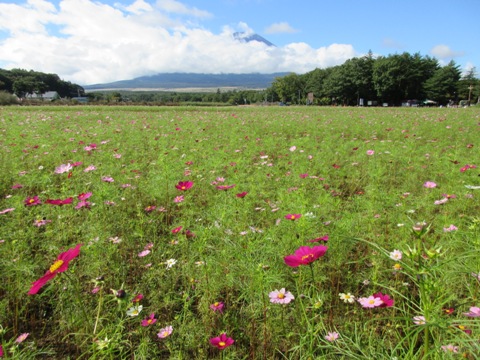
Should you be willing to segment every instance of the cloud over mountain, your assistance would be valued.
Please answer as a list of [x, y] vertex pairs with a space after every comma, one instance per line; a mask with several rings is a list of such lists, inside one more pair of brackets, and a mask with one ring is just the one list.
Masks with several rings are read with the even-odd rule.
[[132, 78], [164, 72], [225, 73], [267, 73], [291, 71], [302, 73], [318, 67], [325, 67], [342, 63], [347, 59], [357, 55], [353, 47], [347, 44], [333, 44], [315, 49], [305, 43], [292, 43], [279, 47], [274, 47], [260, 41], [239, 41], [234, 37], [235, 32], [255, 33], [244, 23], [226, 26], [218, 33], [205, 29], [201, 23], [213, 15], [201, 9], [187, 6], [176, 0], [157, 0], [154, 4], [139, 0], [133, 1], [129, 4], [108, 5], [97, 1], [83, 0], [61, 0], [57, 5], [52, 2], [43, 0], [29, 0], [24, 4], [0, 3], [0, 35], [7, 34], [4, 38], [0, 38], [0, 67], [8, 69], [19, 67], [58, 74], [64, 79], [81, 84], [92, 84]]

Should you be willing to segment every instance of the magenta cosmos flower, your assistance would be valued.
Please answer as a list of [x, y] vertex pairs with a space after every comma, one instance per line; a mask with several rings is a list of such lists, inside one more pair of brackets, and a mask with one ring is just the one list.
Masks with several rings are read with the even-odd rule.
[[270, 302], [276, 304], [287, 304], [291, 302], [294, 298], [293, 294], [285, 290], [285, 288], [283, 288], [279, 290], [275, 290], [269, 293]]
[[434, 182], [432, 181], [428, 181], [424, 183], [423, 186], [427, 188], [434, 188], [438, 185]]
[[70, 204], [73, 202], [73, 198], [71, 197], [65, 199], [64, 200], [60, 199], [47, 199], [45, 202], [46, 204], [62, 206], [63, 205]]
[[293, 267], [297, 267], [301, 265], [307, 265], [318, 259], [320, 257], [324, 256], [328, 248], [327, 246], [320, 245], [312, 247], [306, 246], [302, 246], [296, 250], [294, 254], [285, 256], [284, 261], [288, 266]]
[[38, 196], [33, 196], [35, 197], [28, 197], [24, 202], [25, 206], [31, 206], [40, 205], [41, 203], [41, 201]]
[[380, 307], [391, 307], [394, 305], [394, 301], [390, 296], [386, 294], [383, 294], [380, 292], [373, 294], [373, 297], [378, 298], [382, 301], [382, 304], [378, 306]]
[[178, 182], [178, 184], [174, 186], [179, 190], [184, 191], [185, 191], [189, 189], [193, 186], [193, 182], [189, 181], [185, 181], [187, 182]]
[[215, 346], [216, 347], [221, 350], [225, 349], [227, 347], [231, 346], [234, 342], [235, 341], [231, 338], [227, 337], [226, 333], [222, 333], [220, 336], [212, 338], [210, 340], [211, 345]]
[[32, 295], [37, 294], [40, 289], [50, 280], [54, 278], [57, 274], [66, 271], [68, 268], [69, 262], [78, 256], [80, 252], [80, 248], [83, 244], [79, 244], [74, 248], [72, 248], [62, 253], [58, 256], [56, 261], [52, 264], [45, 274], [39, 279], [32, 283], [32, 286], [29, 291], [27, 295]]
[[216, 302], [210, 305], [210, 309], [214, 311], [215, 312], [223, 313], [224, 305], [224, 303], [222, 302]]
[[286, 216], [285, 214], [285, 219], [294, 221], [295, 220], [299, 219], [303, 215], [299, 214], [287, 214]]
[[157, 320], [155, 318], [155, 314], [153, 313], [151, 313], [148, 318], [147, 318], [143, 320], [142, 319], [141, 326], [145, 327], [155, 324]]

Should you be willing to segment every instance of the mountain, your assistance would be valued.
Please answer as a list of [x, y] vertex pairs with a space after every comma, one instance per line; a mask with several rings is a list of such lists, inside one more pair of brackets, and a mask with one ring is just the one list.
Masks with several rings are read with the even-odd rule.
[[110, 83], [89, 85], [82, 86], [86, 91], [90, 91], [110, 89], [128, 89], [132, 90], [137, 89], [175, 89], [198, 88], [211, 88], [213, 89], [226, 87], [250, 89], [262, 89], [270, 87], [275, 78], [287, 75], [289, 73], [280, 73], [262, 74], [258, 73], [240, 74], [209, 74], [187, 73], [160, 73], [155, 75], [138, 77], [131, 80], [123, 80]]
[[261, 36], [257, 34], [247, 34], [244, 32], [235, 32], [233, 35], [234, 39], [235, 39], [242, 42], [250, 42], [255, 41], [263, 43], [269, 46], [271, 46], [275, 47], [275, 45]]

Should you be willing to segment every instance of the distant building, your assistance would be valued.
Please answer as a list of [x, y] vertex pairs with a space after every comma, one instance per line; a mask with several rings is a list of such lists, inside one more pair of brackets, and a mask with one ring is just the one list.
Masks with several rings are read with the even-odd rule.
[[52, 101], [60, 98], [59, 94], [55, 91], [48, 91], [43, 94], [34, 93], [27, 97], [30, 99], [41, 100], [48, 101]]

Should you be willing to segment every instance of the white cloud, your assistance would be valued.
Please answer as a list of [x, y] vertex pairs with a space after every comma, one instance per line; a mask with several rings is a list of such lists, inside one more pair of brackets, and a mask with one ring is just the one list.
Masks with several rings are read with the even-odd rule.
[[464, 54], [463, 52], [455, 51], [451, 50], [449, 46], [441, 44], [433, 47], [430, 51], [431, 54], [435, 57], [439, 59], [449, 59], [461, 56], [465, 55]]
[[[25, 5], [0, 4], [0, 29], [8, 31], [8, 37], [0, 41], [0, 68], [22, 68], [58, 74], [61, 78], [80, 84], [102, 83], [165, 72], [245, 73], [252, 72], [269, 73], [283, 71], [307, 72], [317, 67], [325, 67], [340, 64], [346, 60], [357, 55], [350, 44], [334, 44], [316, 49], [305, 43], [292, 43], [282, 47], [271, 47], [259, 42], [239, 42], [232, 37], [235, 31], [253, 32], [246, 23], [239, 23], [235, 29], [226, 26], [219, 35], [192, 23], [197, 20], [209, 16], [209, 12], [186, 6], [174, 0], [159, 0], [153, 6], [142, 0], [134, 0], [128, 5], [111, 6], [92, 0], [62, 0], [57, 8], [47, 1], [31, 0]], [[19, 25], [18, 19], [28, 19], [24, 25]], [[51, 30], [51, 25], [55, 26], [55, 35]]]
[[275, 23], [271, 25], [265, 29], [265, 33], [269, 34], [286, 33], [295, 33], [299, 31], [295, 29], [290, 25], [286, 22], [278, 22], [280, 23]]

